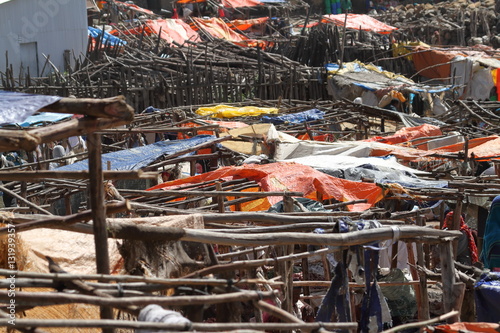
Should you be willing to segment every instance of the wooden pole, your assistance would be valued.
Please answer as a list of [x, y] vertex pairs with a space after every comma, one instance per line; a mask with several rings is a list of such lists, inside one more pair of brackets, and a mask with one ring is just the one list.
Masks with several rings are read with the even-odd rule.
[[[249, 332], [275, 331], [286, 330], [300, 330], [304, 332], [318, 331], [322, 329], [333, 330], [343, 330], [352, 332], [357, 330], [357, 323], [353, 322], [349, 323], [300, 323], [294, 322], [284, 323], [192, 323], [191, 331], [217, 332], [228, 331], [245, 330]], [[16, 328], [32, 327], [36, 326], [45, 327], [55, 327], [104, 328], [109, 327], [127, 329], [146, 329], [156, 331], [166, 331], [170, 332], [186, 330], [186, 324], [176, 324], [153, 322], [146, 322], [123, 320], [62, 320], [56, 319], [52, 320], [36, 319], [22, 319], [18, 318], [16, 321]], [[8, 319], [0, 319], [0, 327], [8, 325]], [[41, 331], [33, 331], [36, 333]]]
[[95, 117], [112, 118], [116, 118], [131, 121], [134, 117], [134, 109], [126, 103], [125, 96], [117, 96], [103, 99], [79, 98], [80, 99], [71, 98], [63, 98], [59, 101], [42, 108], [41, 111], [45, 112], [66, 113], [81, 114]]
[[345, 16], [343, 28], [342, 43], [340, 52], [339, 70], [343, 69], [342, 68], [344, 55], [346, 36], [345, 37], [347, 21], [348, 14], [346, 11]]
[[[454, 293], [455, 279], [455, 272], [452, 245], [452, 240], [440, 244], [440, 253], [441, 265], [443, 288], [443, 308], [446, 313], [455, 310], [453, 307], [456, 302], [456, 298]], [[453, 323], [459, 321], [459, 313], [456, 314], [447, 319], [447, 323]]]
[[[216, 198], [219, 213], [223, 213], [225, 212], [224, 201], [224, 196], [222, 195], [217, 195]], [[222, 186], [221, 182], [217, 182], [216, 185], [216, 190], [220, 192], [222, 191]]]
[[[456, 206], [454, 210], [451, 230], [460, 230], [461, 216], [462, 212], [463, 200], [463, 195], [464, 189], [460, 188], [458, 194], [457, 192]], [[453, 258], [456, 259], [457, 257], [458, 239], [454, 241], [453, 242]]]
[[[101, 154], [101, 135], [94, 133], [90, 133], [87, 138], [87, 142], [89, 161], [90, 183], [89, 181], [90, 204], [92, 211], [93, 229], [94, 233], [96, 264], [96, 270], [98, 274], [109, 274], [110, 270], [106, 221], [106, 215], [104, 203], [105, 199], [105, 195], [103, 183], [103, 178]], [[106, 307], [100, 307], [101, 319], [113, 319], [113, 313], [112, 308]], [[114, 329], [106, 329], [102, 331], [108, 333], [112, 333]]]
[[[429, 302], [427, 286], [427, 277], [425, 271], [422, 269], [418, 270], [420, 293], [420, 303], [418, 306], [418, 320], [426, 320], [430, 319]], [[424, 248], [421, 242], [416, 243], [417, 255], [417, 263], [420, 267], [425, 268]], [[425, 218], [419, 215], [416, 220], [416, 224], [419, 226], [425, 226]]]

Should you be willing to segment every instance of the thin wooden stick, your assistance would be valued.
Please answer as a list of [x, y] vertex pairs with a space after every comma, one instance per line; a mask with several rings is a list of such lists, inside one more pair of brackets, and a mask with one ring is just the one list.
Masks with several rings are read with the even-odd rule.
[[[76, 279], [81, 280], [96, 280], [112, 282], [137, 282], [163, 285], [167, 288], [184, 285], [200, 285], [223, 286], [253, 284], [262, 284], [269, 283], [269, 281], [262, 279], [243, 279], [239, 280], [223, 279], [193, 279], [195, 278], [185, 279], [180, 278], [178, 279], [167, 279], [129, 275], [115, 275], [93, 274], [67, 274], [47, 273], [29, 272], [1, 269], [0, 270], [0, 276], [4, 276], [8, 277], [12, 275], [16, 275], [16, 277], [21, 277], [59, 281], [68, 281]], [[279, 282], [273, 282], [273, 284], [279, 284]]]
[[[48, 219], [38, 220], [15, 225], [16, 232], [26, 231], [38, 228], [49, 228], [57, 224], [60, 227], [65, 225], [69, 225], [80, 222], [88, 221], [92, 219], [92, 210], [88, 210], [83, 212], [71, 215], [65, 216], [54, 216]], [[125, 211], [130, 209], [128, 201], [118, 202], [109, 204], [105, 206], [106, 212], [108, 214], [113, 214]], [[9, 233], [8, 232], [9, 227], [2, 227], [0, 230], [0, 235]], [[1, 218], [2, 222], [12, 223], [10, 222], [7, 217], [2, 216]]]
[[48, 215], [53, 215], [52, 213], [48, 211], [33, 203], [14, 192], [1, 185], [0, 186], [0, 191], [1, 191], [14, 197], [20, 201], [24, 203], [29, 206], [29, 207]]
[[[190, 328], [183, 324], [172, 324], [152, 322], [129, 321], [123, 320], [92, 320], [88, 319], [82, 320], [60, 320], [26, 319], [16, 318], [16, 328], [39, 326], [37, 327], [66, 327], [89, 328], [103, 328], [108, 327], [112, 328], [137, 329], [146, 329], [172, 331], [182, 331]], [[262, 323], [243, 323], [192, 323], [190, 329], [193, 331], [206, 331], [210, 332], [238, 330], [244, 329], [248, 330], [252, 329], [260, 332], [264, 331], [285, 330], [297, 329], [303, 331], [311, 331], [323, 328], [330, 330], [356, 330], [358, 325], [355, 323]], [[8, 326], [9, 325], [5, 319], [0, 319], [0, 326]]]
[[[246, 291], [229, 293], [218, 295], [210, 295], [196, 296], [192, 295], [171, 297], [159, 296], [150, 296], [130, 297], [112, 298], [92, 296], [76, 294], [41, 292], [30, 292], [16, 291], [16, 304], [22, 305], [43, 306], [77, 303], [81, 303], [109, 307], [138, 306], [143, 306], [151, 304], [157, 304], [161, 306], [179, 306], [194, 305], [217, 304], [229, 302], [242, 302], [269, 298], [274, 297], [277, 291], [267, 292]], [[10, 298], [7, 291], [0, 291], [0, 300], [8, 302]]]
[[288, 261], [292, 261], [313, 256], [321, 254], [327, 254], [335, 251], [339, 249], [333, 249], [325, 248], [319, 250], [285, 255], [274, 258], [270, 258], [250, 260], [235, 261], [230, 263], [225, 264], [221, 264], [208, 267], [202, 269], [191, 273], [183, 277], [184, 278], [203, 276], [213, 273], [239, 269], [247, 267], [256, 267], [264, 265], [272, 265]]
[[[36, 171], [20, 171], [16, 172], [10, 171], [0, 171], [0, 178], [4, 181], [33, 181], [49, 179], [88, 179], [90, 174], [88, 170], [76, 171], [64, 171], [42, 170]], [[158, 172], [145, 172], [141, 170], [119, 171], [112, 171], [104, 170], [103, 175], [104, 179], [108, 180], [131, 179], [154, 179], [158, 176]]]

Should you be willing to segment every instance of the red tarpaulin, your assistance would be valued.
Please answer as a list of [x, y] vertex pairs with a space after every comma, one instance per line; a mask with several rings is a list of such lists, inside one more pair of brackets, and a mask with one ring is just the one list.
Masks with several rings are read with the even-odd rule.
[[[148, 27], [156, 33], [160, 35], [161, 38], [166, 40], [170, 43], [175, 42], [179, 44], [183, 44], [187, 40], [195, 42], [200, 42], [201, 40], [199, 34], [195, 31], [186, 23], [181, 19], [162, 19], [158, 20], [147, 20], [146, 23]], [[159, 33], [161, 28], [161, 34]]]
[[[399, 130], [391, 136], [382, 137], [378, 136], [362, 141], [369, 142], [379, 142], [389, 144], [397, 144], [410, 141], [419, 138], [438, 136], [442, 135], [440, 128], [436, 126], [428, 124], [424, 124], [419, 126], [413, 127], [406, 127]], [[424, 149], [421, 146], [420, 149]]]
[[[496, 136], [488, 136], [490, 137], [475, 138], [468, 141], [468, 153], [470, 158], [473, 153], [475, 158], [480, 158], [483, 160], [488, 160], [492, 158], [497, 158], [500, 154], [500, 137]], [[461, 142], [453, 145], [442, 147], [433, 150], [438, 153], [447, 152], [459, 152], [465, 150], [465, 143]]]
[[[360, 211], [368, 209], [383, 198], [383, 190], [374, 183], [356, 182], [330, 176], [302, 164], [286, 162], [278, 162], [263, 165], [251, 164], [223, 167], [213, 171], [195, 176], [163, 183], [149, 189], [149, 190], [166, 189], [174, 189], [179, 186], [221, 179], [226, 181], [245, 178], [257, 182], [261, 190], [266, 192], [277, 191], [293, 191], [302, 192], [306, 198], [317, 199], [318, 194], [322, 196], [322, 200], [335, 199], [339, 201], [348, 201], [360, 199], [367, 199], [367, 203], [356, 204], [348, 206], [349, 210]], [[282, 200], [282, 197], [268, 197], [241, 204], [242, 209], [248, 211], [257, 211], [266, 210], [272, 205]]]
[[260, 25], [267, 22], [268, 18], [269, 17], [260, 17], [262, 18], [258, 18], [246, 20], [233, 20], [228, 23], [228, 25], [231, 29], [235, 30], [239, 30], [243, 31], [248, 29], [256, 25]]
[[399, 29], [395, 27], [390, 26], [367, 15], [361, 14], [347, 14], [347, 22], [346, 19], [346, 14], [331, 14], [329, 15], [323, 15], [321, 22], [324, 23], [332, 23], [338, 26], [344, 26], [344, 22], [346, 22], [346, 28], [351, 29], [375, 32], [381, 34], [388, 34], [394, 31]]
[[219, 18], [215, 18], [205, 19], [196, 17], [192, 17], [193, 25], [209, 34], [214, 37], [227, 40], [232, 42], [238, 45], [246, 47], [254, 47], [258, 46], [261, 47], [265, 46], [265, 42], [248, 38], [232, 30], [223, 20]]
[[221, 0], [222, 4], [227, 8], [249, 7], [251, 7], [263, 5], [263, 3], [257, 0]]
[[[255, 0], [223, 0], [221, 1], [224, 7], [228, 8], [249, 7], [263, 5], [263, 3], [259, 1]], [[190, 3], [197, 3], [206, 2], [206, 0], [179, 0], [175, 3], [181, 4]]]
[[115, 0], [114, 2], [118, 5], [127, 7], [132, 10], [143, 13], [151, 15], [155, 15], [155, 13], [150, 10], [146, 9], [145, 9], [134, 4], [130, 4], [118, 1]]
[[126, 35], [141, 35], [143, 34], [149, 36], [153, 31], [148, 27], [139, 26], [130, 29], [124, 30], [113, 29], [113, 30], [109, 32], [111, 34], [115, 36], [120, 36], [121, 34]]

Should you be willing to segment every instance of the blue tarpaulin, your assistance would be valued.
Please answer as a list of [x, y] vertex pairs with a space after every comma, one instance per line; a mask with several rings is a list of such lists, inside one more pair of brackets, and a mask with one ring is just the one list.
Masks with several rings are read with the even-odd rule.
[[2, 91], [0, 89], [0, 124], [19, 123], [25, 122], [27, 118], [31, 116], [40, 109], [46, 106], [54, 103], [60, 100], [62, 98], [58, 96], [37, 95], [22, 93]]
[[261, 122], [266, 123], [279, 124], [288, 123], [299, 124], [308, 121], [312, 121], [319, 120], [324, 118], [325, 112], [321, 111], [317, 109], [311, 109], [309, 110], [292, 114], [288, 114], [277, 116], [264, 116], [261, 118]]
[[72, 118], [74, 114], [52, 113], [38, 113], [40, 114], [30, 116], [20, 123], [17, 123], [18, 126], [23, 127], [27, 127], [47, 124], [48, 123], [52, 123]]
[[[108, 160], [112, 168], [110, 170], [118, 171], [123, 170], [137, 170], [149, 165], [162, 156], [176, 153], [190, 148], [197, 145], [217, 140], [216, 136], [206, 135], [200, 135], [189, 139], [170, 141], [161, 141], [148, 145], [130, 149], [108, 153], [102, 155], [102, 166], [103, 170], [107, 170]], [[62, 171], [77, 171], [88, 170], [88, 160], [82, 160], [82, 161], [69, 165], [58, 168], [55, 170]]]
[[[127, 44], [127, 42], [122, 40], [119, 38], [108, 33], [109, 32], [104, 32], [101, 43], [104, 45], [116, 46], [123, 45]], [[94, 28], [89, 26], [88, 29], [88, 35], [96, 39], [100, 36], [102, 36], [103, 35], [103, 31], [100, 29]]]
[[498, 301], [500, 297], [500, 272], [489, 272], [482, 275], [479, 281], [474, 285], [474, 291], [476, 304], [477, 322], [485, 322], [498, 323], [500, 316], [500, 302]]

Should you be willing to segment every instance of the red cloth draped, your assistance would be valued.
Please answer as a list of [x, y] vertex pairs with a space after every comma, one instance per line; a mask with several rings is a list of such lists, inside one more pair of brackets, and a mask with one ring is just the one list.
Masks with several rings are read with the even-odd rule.
[[[472, 230], [465, 222], [463, 217], [461, 215], [460, 220], [460, 228], [459, 230], [465, 233], [468, 239], [469, 250], [470, 250], [472, 264], [478, 262], [478, 252], [476, 244], [473, 235]], [[453, 210], [446, 215], [443, 225], [443, 229], [447, 229], [446, 228], [450, 229], [453, 223]]]

